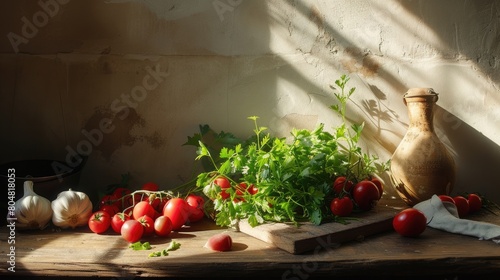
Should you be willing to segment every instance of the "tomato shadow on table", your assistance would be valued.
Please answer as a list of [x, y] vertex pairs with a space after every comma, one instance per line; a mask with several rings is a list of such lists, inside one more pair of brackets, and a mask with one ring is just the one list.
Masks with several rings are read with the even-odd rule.
[[175, 232], [173, 231], [167, 236], [163, 236], [165, 237], [154, 235], [146, 236], [141, 239], [142, 241], [146, 242], [146, 241], [153, 245], [169, 243], [173, 240], [180, 240], [197, 237], [195, 236], [197, 235], [179, 232]]
[[243, 251], [247, 249], [248, 247], [249, 246], [243, 243], [233, 242], [232, 244], [231, 251]]

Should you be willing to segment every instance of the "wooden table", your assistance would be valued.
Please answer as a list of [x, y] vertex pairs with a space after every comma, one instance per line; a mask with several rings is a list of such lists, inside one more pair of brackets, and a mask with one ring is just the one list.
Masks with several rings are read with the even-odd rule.
[[[331, 279], [361, 277], [419, 279], [423, 276], [427, 279], [463, 279], [469, 277], [500, 279], [500, 245], [489, 241], [481, 241], [474, 237], [452, 234], [429, 228], [418, 238], [405, 238], [391, 231], [368, 237], [364, 239], [341, 244], [327, 244], [310, 253], [294, 255], [243, 233], [219, 228], [212, 221], [206, 220], [171, 234], [168, 238], [151, 237], [149, 240], [155, 250], [163, 250], [173, 239], [181, 244], [181, 248], [164, 257], [148, 258], [149, 251], [135, 251], [129, 248], [128, 243], [119, 236], [110, 232], [100, 235], [94, 234], [86, 227], [70, 230], [56, 231], [50, 228], [43, 231], [15, 232], [15, 273], [7, 270], [10, 251], [8, 242], [9, 230], [5, 227], [1, 227], [0, 251], [2, 262], [1, 277], [12, 276], [30, 278], [34, 276], [47, 276], [53, 279], [57, 276], [90, 277], [98, 276], [103, 278], [128, 279], [147, 277], [251, 278], [260, 277], [286, 279], [311, 279], [327, 276]], [[213, 252], [203, 246], [210, 236], [227, 230], [234, 241], [233, 250], [228, 252]], [[470, 219], [479, 220], [500, 224], [500, 217], [485, 211], [470, 216]]]

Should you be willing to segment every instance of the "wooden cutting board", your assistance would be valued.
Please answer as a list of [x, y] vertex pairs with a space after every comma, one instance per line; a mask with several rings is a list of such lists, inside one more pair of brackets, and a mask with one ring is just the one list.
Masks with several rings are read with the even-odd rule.
[[333, 222], [323, 224], [318, 226], [310, 223], [304, 223], [298, 226], [292, 224], [282, 223], [266, 223], [252, 228], [245, 219], [239, 223], [239, 230], [244, 233], [268, 243], [293, 254], [300, 254], [321, 249], [338, 247], [343, 242], [355, 240], [361, 240], [368, 236], [392, 230], [392, 218], [403, 209], [399, 206], [378, 205], [372, 210], [354, 215], [355, 220], [349, 220], [349, 224], [344, 224]]

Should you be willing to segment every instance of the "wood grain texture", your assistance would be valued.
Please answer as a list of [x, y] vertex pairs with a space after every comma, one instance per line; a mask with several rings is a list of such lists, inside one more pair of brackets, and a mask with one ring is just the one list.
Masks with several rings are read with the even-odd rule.
[[[439, 279], [454, 279], [458, 276], [480, 276], [485, 279], [490, 276], [500, 275], [500, 246], [490, 241], [481, 241], [476, 238], [449, 233], [429, 228], [418, 238], [404, 238], [391, 231], [382, 232], [363, 239], [348, 241], [342, 243], [332, 242], [312, 251], [301, 254], [292, 254], [273, 245], [244, 233], [220, 228], [211, 221], [205, 220], [190, 227], [186, 227], [166, 238], [151, 237], [144, 239], [151, 242], [154, 250], [163, 250], [173, 239], [181, 244], [181, 248], [164, 257], [148, 258], [149, 251], [132, 251], [121, 237], [111, 232], [100, 235], [94, 234], [84, 227], [73, 230], [54, 231], [50, 228], [43, 231], [22, 232], [16, 231], [15, 236], [16, 274], [6, 271], [8, 266], [6, 261], [10, 246], [7, 242], [9, 233], [6, 227], [0, 229], [0, 258], [2, 262], [1, 277], [10, 276], [46, 276], [52, 278], [59, 276], [88, 277], [94, 276], [124, 279], [131, 279], [137, 277], [190, 277], [205, 278], [224, 277], [229, 278], [240, 277], [278, 277], [282, 279], [303, 279], [315, 277], [325, 277], [348, 278], [374, 275], [387, 278], [401, 277], [406, 279], [435, 276]], [[227, 230], [233, 239], [233, 249], [228, 252], [213, 252], [203, 246], [210, 236]], [[500, 224], [500, 217], [484, 211], [469, 218]]]

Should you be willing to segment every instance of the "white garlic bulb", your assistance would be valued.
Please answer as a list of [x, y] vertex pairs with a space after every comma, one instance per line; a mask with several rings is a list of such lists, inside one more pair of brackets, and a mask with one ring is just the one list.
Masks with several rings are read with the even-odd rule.
[[33, 229], [38, 228], [43, 229], [47, 225], [50, 220], [52, 216], [51, 202], [46, 198], [38, 195], [34, 192], [33, 187], [33, 181], [25, 181], [23, 186], [24, 190], [24, 196], [15, 202], [15, 216], [20, 228], [29, 229]]
[[85, 193], [69, 189], [68, 191], [64, 191], [58, 194], [55, 200], [51, 202], [53, 212], [52, 221], [54, 225], [63, 228], [75, 228], [81, 226], [87, 225], [92, 212], [92, 203], [89, 198]]

